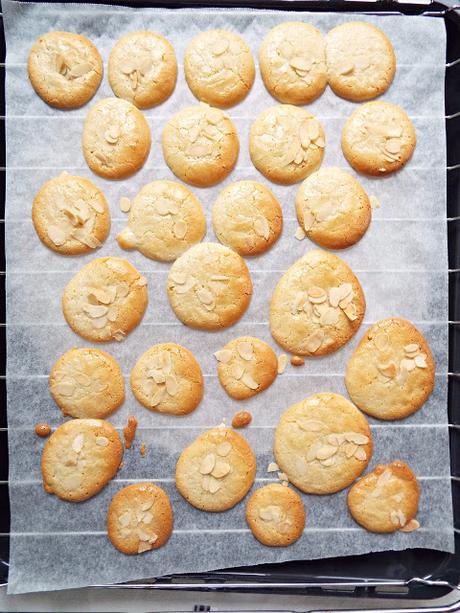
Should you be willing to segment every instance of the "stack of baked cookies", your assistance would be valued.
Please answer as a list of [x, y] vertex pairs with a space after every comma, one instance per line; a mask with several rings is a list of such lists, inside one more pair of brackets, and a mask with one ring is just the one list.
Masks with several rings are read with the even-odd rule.
[[[255, 81], [255, 63], [249, 48], [239, 34], [215, 29], [193, 37], [185, 52], [184, 67], [187, 84], [200, 103], [175, 113], [164, 126], [162, 141], [164, 160], [179, 181], [156, 180], [144, 186], [134, 199], [122, 198], [119, 207], [129, 215], [126, 227], [115, 237], [120, 247], [159, 261], [171, 262], [165, 289], [176, 317], [188, 327], [209, 331], [226, 329], [244, 316], [254, 289], [244, 258], [265, 253], [278, 239], [283, 229], [283, 209], [266, 183], [244, 180], [231, 183], [220, 192], [212, 210], [212, 227], [219, 242], [201, 242], [206, 233], [206, 217], [199, 199], [187, 185], [205, 187], [220, 183], [235, 167], [240, 147], [236, 127], [224, 109], [243, 101]], [[389, 88], [397, 68], [393, 47], [383, 31], [366, 22], [346, 22], [325, 35], [307, 23], [287, 22], [270, 29], [259, 47], [259, 68], [265, 87], [279, 103], [261, 112], [250, 127], [250, 157], [255, 167], [267, 180], [285, 185], [301, 182], [294, 201], [299, 225], [294, 240], [307, 238], [321, 247], [338, 251], [360, 241], [371, 221], [371, 200], [356, 176], [337, 168], [320, 168], [327, 142], [324, 127], [303, 107], [320, 96], [328, 84], [338, 96], [360, 103], [350, 115], [342, 131], [342, 154], [357, 173], [381, 177], [399, 170], [412, 156], [416, 142], [414, 127], [404, 110], [386, 101], [371, 101]], [[274, 458], [267, 471], [278, 472], [279, 481], [253, 491], [246, 505], [246, 520], [255, 537], [266, 546], [287, 546], [301, 537], [306, 520], [303, 500], [291, 485], [308, 494], [332, 494], [348, 487], [348, 508], [354, 519], [367, 530], [377, 532], [411, 531], [417, 528], [419, 485], [410, 467], [397, 459], [360, 477], [372, 460], [373, 439], [366, 415], [382, 420], [402, 419], [420, 408], [433, 390], [435, 365], [427, 342], [411, 322], [393, 317], [379, 321], [366, 331], [347, 364], [345, 381], [350, 399], [322, 390], [281, 412], [274, 440]], [[77, 503], [95, 495], [115, 476], [123, 459], [123, 445], [116, 429], [106, 419], [125, 401], [124, 377], [114, 357], [98, 348], [72, 348], [57, 360], [50, 372], [50, 392], [65, 416], [75, 418], [58, 427], [45, 444], [41, 461], [45, 491]], [[149, 155], [152, 137], [142, 110], [160, 104], [173, 94], [178, 75], [174, 47], [160, 34], [145, 31], [127, 34], [114, 45], [108, 61], [108, 77], [115, 97], [98, 101], [87, 112], [82, 138], [84, 158], [94, 174], [107, 179], [126, 179], [140, 169]], [[281, 276], [270, 301], [270, 328], [274, 341], [290, 354], [293, 367], [341, 349], [357, 332], [365, 316], [365, 296], [359, 280], [345, 262], [332, 252], [316, 249], [308, 252]], [[62, 299], [63, 314], [71, 329], [91, 343], [121, 342], [141, 321], [148, 305], [147, 281], [128, 260], [118, 257], [101, 257], [84, 266], [66, 286]], [[239, 503], [253, 486], [257, 460], [248, 442], [234, 428], [248, 425], [252, 416], [243, 410], [235, 416], [232, 429], [223, 425], [204, 432], [179, 455], [176, 468], [176, 488], [191, 505], [206, 512], [222, 512]], [[102, 191], [90, 180], [64, 173], [41, 186], [31, 208], [37, 236], [49, 248], [64, 256], [90, 253], [100, 247], [110, 234], [109, 207]], [[53, 31], [40, 37], [31, 49], [28, 66], [32, 87], [48, 104], [65, 110], [89, 103], [103, 79], [103, 62], [95, 46], [82, 35]], [[164, 339], [140, 356], [131, 373], [130, 384], [135, 398], [148, 410], [180, 416], [196, 410], [203, 396], [203, 375], [197, 359], [187, 348]], [[168, 495], [154, 483], [137, 483], [117, 491], [108, 510], [108, 536], [115, 547], [128, 555], [159, 548], [168, 540], [174, 526]], [[257, 337], [237, 337], [215, 352], [218, 380], [230, 397], [241, 402], [266, 390], [285, 369], [289, 360]]]

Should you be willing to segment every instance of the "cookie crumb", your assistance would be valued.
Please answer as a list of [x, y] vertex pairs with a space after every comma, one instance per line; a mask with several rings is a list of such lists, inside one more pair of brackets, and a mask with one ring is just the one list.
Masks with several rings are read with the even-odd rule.
[[146, 447], [144, 442], [141, 442], [140, 449], [140, 453], [141, 457], [144, 457], [145, 455]]
[[291, 355], [290, 363], [294, 366], [302, 366], [305, 364], [305, 360], [301, 356], [293, 355], [292, 357]]
[[279, 470], [279, 466], [274, 462], [270, 462], [267, 468], [267, 472], [275, 472]]
[[246, 411], [239, 411], [233, 416], [232, 423], [232, 428], [242, 428], [246, 427], [250, 424], [252, 420], [252, 414]]
[[123, 429], [124, 440], [124, 444], [126, 449], [130, 449], [134, 440], [138, 423], [136, 418], [133, 416], [129, 416], [127, 424]]
[[34, 430], [36, 434], [40, 437], [44, 438], [50, 435], [51, 431], [51, 427], [46, 423], [39, 423], [35, 426]]

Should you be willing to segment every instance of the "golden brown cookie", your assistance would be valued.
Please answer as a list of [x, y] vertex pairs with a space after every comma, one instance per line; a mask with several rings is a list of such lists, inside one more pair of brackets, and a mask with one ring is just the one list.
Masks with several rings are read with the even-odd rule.
[[332, 393], [317, 393], [288, 408], [281, 416], [275, 433], [274, 452], [277, 464], [286, 474], [294, 485], [304, 492], [314, 494], [329, 494], [337, 492], [347, 487], [365, 470], [371, 458], [373, 447], [371, 432], [366, 417], [353, 405], [341, 395]]
[[427, 341], [411, 322], [398, 318], [388, 318], [378, 322], [366, 332], [348, 362], [345, 380], [348, 392], [353, 402], [366, 413], [379, 419], [391, 420], [404, 418], [418, 410], [432, 393], [435, 381], [435, 363]]
[[107, 514], [107, 526], [108, 536], [113, 546], [124, 554], [133, 555], [159, 548], [165, 544], [171, 536], [173, 528], [173, 512], [169, 497], [164, 490], [152, 483], [145, 482], [132, 484], [118, 491], [112, 498]]
[[373, 176], [379, 176], [395, 172], [405, 165], [412, 156], [416, 145], [416, 135], [414, 127], [409, 117], [400, 107], [388, 102], [380, 101], [374, 101], [359, 106], [350, 116], [345, 123], [342, 133], [342, 148], [345, 158], [356, 171]]
[[213, 106], [225, 108], [235, 105], [246, 97], [254, 82], [255, 76], [255, 65], [250, 49], [243, 39], [235, 33], [220, 29], [203, 31], [193, 38], [187, 47], [184, 58], [184, 69], [187, 82], [195, 97]]
[[214, 354], [218, 362], [218, 376], [221, 384], [229, 396], [238, 400], [247, 399], [267, 389], [273, 382], [277, 375], [278, 366], [277, 357], [272, 348], [266, 343], [254, 337], [246, 336], [233, 339]]
[[256, 458], [250, 446], [243, 437], [232, 429], [218, 427], [207, 431], [200, 435], [181, 453], [176, 466], [176, 486], [180, 494], [193, 506], [203, 511], [218, 512], [227, 510], [234, 506], [243, 499], [253, 484], [256, 471]]
[[83, 133], [83, 154], [88, 165], [93, 172], [107, 179], [123, 179], [132, 175], [142, 167], [149, 154], [151, 142], [150, 128], [143, 114], [132, 104], [125, 100], [117, 98], [106, 98], [96, 103], [89, 111], [84, 122]]
[[368, 531], [380, 533], [390, 533], [401, 529], [408, 525], [415, 516], [418, 510], [420, 489], [416, 477], [408, 465], [397, 460], [387, 465], [377, 465], [375, 469], [357, 481], [349, 490], [347, 500], [349, 510], [354, 520]]
[[78, 418], [105, 418], [112, 414], [124, 402], [125, 396], [123, 374], [117, 361], [108, 353], [99, 349], [85, 348], [72, 348], [60, 357], [51, 368], [49, 379], [50, 392], [63, 414]]
[[146, 285], [148, 281], [126, 260], [114, 257], [104, 257], [93, 260], [82, 268], [71, 280], [64, 289], [62, 300], [63, 313], [68, 324], [77, 334], [90, 341], [99, 342], [105, 342], [113, 340], [121, 340], [139, 324], [147, 306], [148, 298]]
[[62, 173], [61, 175], [44, 183], [34, 198], [32, 209], [32, 218], [35, 229], [41, 241], [52, 250], [64, 255], [75, 255], [89, 252], [98, 247], [106, 240], [110, 231], [110, 215], [107, 202], [101, 190], [89, 180], [82, 177]]
[[290, 488], [277, 483], [273, 483], [255, 490], [248, 500], [246, 511], [246, 521], [255, 538], [265, 546], [289, 546], [301, 537], [305, 524], [305, 509], [301, 498], [297, 492]]
[[300, 181], [319, 168], [324, 154], [325, 140], [325, 135], [322, 127], [318, 120], [304, 109], [291, 105], [276, 105], [260, 113], [252, 125], [250, 131], [249, 146], [251, 159], [255, 167], [266, 177], [273, 182], [283, 184], [291, 184]]
[[204, 104], [188, 107], [177, 113], [166, 123], [162, 138], [163, 155], [167, 164], [173, 173], [180, 179], [194, 186], [203, 187], [211, 186], [223, 180], [232, 170], [236, 163], [239, 151], [239, 142], [236, 128], [229, 116], [222, 111]]
[[282, 209], [277, 199], [269, 188], [258, 182], [246, 180], [232, 183], [224, 188], [217, 198], [212, 210], [212, 217], [213, 229], [219, 241], [233, 249], [243, 256], [258, 255], [268, 250], [278, 239], [282, 231], [283, 221]]
[[69, 32], [56, 31], [46, 33], [40, 36], [31, 48], [28, 59], [28, 76], [35, 91], [48, 105], [62, 109], [69, 109], [81, 107], [89, 101], [95, 94], [101, 82], [103, 74], [103, 66], [102, 59], [97, 49], [92, 42], [82, 35]]
[[283, 274], [272, 295], [270, 306], [270, 329], [275, 340], [286, 350], [296, 355], [306, 355], [313, 357], [329, 354], [337, 350], [349, 341], [356, 332], [363, 320], [366, 306], [363, 291], [358, 280], [346, 263], [334, 254], [319, 250], [312, 250], [298, 260]]
[[41, 464], [44, 488], [47, 492], [67, 501], [80, 502], [92, 497], [96, 494], [117, 474], [123, 455], [123, 447], [116, 429], [109, 422], [98, 419], [75, 419], [66, 422], [57, 428], [46, 442], [43, 450]]

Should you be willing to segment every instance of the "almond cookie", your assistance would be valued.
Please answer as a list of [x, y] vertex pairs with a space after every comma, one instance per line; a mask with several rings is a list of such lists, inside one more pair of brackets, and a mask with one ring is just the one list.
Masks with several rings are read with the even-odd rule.
[[148, 300], [146, 280], [129, 262], [123, 259], [114, 257], [105, 257], [95, 259], [81, 269], [65, 287], [62, 299], [62, 304], [64, 316], [70, 327], [78, 334], [89, 341], [100, 342], [105, 342], [113, 340], [121, 340], [140, 323], [146, 308]]
[[371, 458], [373, 447], [371, 432], [366, 417], [353, 405], [341, 395], [332, 393], [318, 393], [288, 408], [281, 416], [275, 432], [274, 452], [277, 465], [289, 476], [289, 481], [305, 493], [316, 494], [329, 494], [337, 492], [347, 487], [365, 470]]
[[158, 180], [145, 185], [131, 202], [129, 211], [128, 226], [119, 233], [116, 238], [121, 248], [126, 249], [136, 249], [144, 255], [152, 259], [162, 261], [173, 261], [192, 246], [201, 241], [206, 232], [206, 220], [201, 203], [189, 189], [180, 183], [166, 180]]
[[371, 208], [368, 196], [358, 181], [348, 173], [338, 168], [325, 168], [319, 170], [308, 177], [299, 187], [296, 197], [296, 210], [299, 223], [309, 238], [320, 246], [331, 249], [341, 249], [351, 246], [361, 239], [370, 224], [371, 218]]
[[98, 102], [90, 109], [85, 120], [83, 130], [83, 154], [88, 165], [93, 172], [107, 179], [121, 179], [131, 176], [142, 167], [149, 154], [151, 142], [150, 128], [143, 114], [132, 104], [125, 100], [117, 98], [107, 98]]
[[51, 394], [64, 415], [79, 418], [105, 418], [114, 412], [124, 402], [125, 396], [123, 374], [116, 360], [108, 353], [99, 349], [83, 348], [73, 348], [61, 356], [51, 368], [49, 379], [49, 386]]
[[270, 329], [275, 340], [287, 351], [295, 355], [322, 356], [336, 351], [350, 340], [361, 324], [365, 311], [365, 298], [359, 281], [346, 263], [337, 256], [320, 250], [312, 250], [298, 260], [283, 274], [272, 295], [270, 306]]
[[183, 346], [173, 343], [164, 343], [152, 346], [139, 359], [133, 368], [131, 374], [131, 387], [134, 395], [139, 402], [150, 410], [177, 415], [185, 415], [195, 410], [203, 397], [203, 378], [200, 366], [192, 353]]
[[375, 176], [385, 175], [396, 171], [406, 164], [413, 154], [416, 144], [416, 134], [413, 124], [405, 112], [398, 106], [388, 102], [380, 101], [375, 101], [361, 105], [350, 115], [343, 128], [341, 141], [343, 153], [346, 159], [355, 170], [364, 174]]
[[152, 483], [145, 482], [130, 485], [120, 490], [113, 496], [107, 512], [107, 526], [108, 536], [113, 546], [123, 553], [128, 555], [139, 554], [154, 549], [158, 549], [166, 543], [172, 534], [173, 526], [173, 512], [169, 497], [164, 490]]
[[119, 39], [111, 51], [108, 63], [108, 74], [110, 86], [117, 97], [127, 100], [140, 109], [145, 109], [159, 104], [167, 99], [173, 92], [177, 78], [177, 62], [173, 47], [166, 38], [157, 33], [149, 31], [130, 32]]
[[325, 136], [322, 126], [315, 117], [302, 108], [290, 105], [276, 105], [262, 112], [253, 123], [250, 130], [249, 146], [251, 159], [255, 167], [266, 177], [273, 182], [281, 184], [291, 184], [300, 181], [319, 168], [324, 154]]
[[255, 181], [246, 180], [232, 183], [225, 188], [218, 196], [212, 210], [212, 220], [214, 231], [219, 241], [233, 249], [243, 256], [258, 255], [268, 250], [280, 236], [282, 230], [283, 218], [281, 206], [271, 190], [262, 184]]
[[180, 179], [194, 186], [205, 187], [213, 185], [223, 180], [235, 166], [239, 151], [239, 142], [236, 128], [229, 116], [222, 111], [204, 104], [200, 104], [180, 111], [169, 120], [164, 129], [162, 139], [163, 154], [166, 162], [173, 173]]
[[110, 231], [110, 215], [107, 202], [102, 191], [86, 178], [63, 174], [43, 184], [34, 199], [32, 209], [32, 218], [35, 229], [41, 241], [50, 249], [64, 255], [75, 255], [89, 252], [98, 247], [105, 241]]
[[388, 318], [378, 322], [366, 332], [349, 360], [346, 370], [345, 382], [349, 394], [353, 402], [366, 413], [378, 419], [391, 420], [404, 418], [418, 410], [430, 395], [434, 387], [435, 377], [435, 364], [427, 341], [411, 322], [397, 318]]
[[252, 296], [252, 283], [249, 271], [243, 258], [232, 250], [222, 245], [207, 242], [193, 246], [175, 261], [171, 267], [168, 277], [167, 288], [169, 301], [176, 315], [182, 322], [190, 327], [207, 330], [216, 330], [228, 327], [240, 319], [248, 307]]
[[259, 60], [262, 79], [269, 93], [281, 102], [299, 105], [310, 103], [322, 94], [327, 84], [327, 76], [325, 46], [325, 41], [320, 31], [308, 23], [298, 22], [286, 22], [273, 27], [265, 37], [259, 50]]
[[196, 98], [215, 106], [225, 108], [232, 106], [244, 99], [254, 83], [255, 75], [255, 68], [254, 61], [249, 48], [243, 39], [237, 34], [221, 29], [203, 31], [191, 40], [185, 52], [184, 63], [185, 76], [189, 87]]
[[380, 533], [391, 533], [405, 528], [413, 519], [418, 511], [419, 497], [419, 484], [414, 474], [408, 465], [397, 460], [387, 465], [377, 465], [375, 469], [357, 481], [349, 490], [347, 500], [349, 510], [354, 520], [368, 531]]
[[369, 23], [352, 21], [337, 26], [328, 32], [326, 39], [326, 51], [328, 78], [329, 84], [334, 93], [346, 99], [357, 102], [369, 100], [383, 94], [389, 87], [393, 80], [396, 68], [396, 60], [392, 44], [382, 30]]
[[218, 362], [218, 376], [221, 384], [229, 396], [238, 400], [247, 399], [267, 389], [273, 382], [277, 376], [278, 366], [277, 357], [271, 347], [266, 343], [256, 338], [247, 336], [237, 338], [232, 340], [214, 354]]
[[265, 546], [289, 546], [300, 538], [303, 532], [305, 524], [305, 509], [301, 498], [297, 492], [290, 488], [277, 483], [272, 483], [256, 490], [249, 498], [246, 509], [246, 521], [255, 538]]
[[103, 74], [103, 66], [102, 59], [97, 49], [92, 42], [83, 36], [69, 32], [54, 31], [46, 33], [38, 38], [30, 50], [27, 67], [30, 81], [36, 93], [49, 105], [61, 109], [69, 109], [81, 107], [89, 101], [95, 94], [101, 82]]
[[51, 435], [45, 444], [42, 455], [41, 466], [44, 488], [47, 492], [67, 501], [80, 502], [88, 499], [96, 494], [116, 475], [123, 457], [123, 447], [116, 429], [109, 422], [98, 419], [75, 419], [66, 422], [57, 428]]
[[203, 511], [216, 512], [224, 511], [234, 506], [243, 499], [253, 484], [256, 471], [256, 458], [251, 448], [245, 439], [232, 429], [218, 427], [207, 431], [196, 438], [194, 442], [181, 453], [176, 466], [176, 486], [180, 494], [193, 506]]

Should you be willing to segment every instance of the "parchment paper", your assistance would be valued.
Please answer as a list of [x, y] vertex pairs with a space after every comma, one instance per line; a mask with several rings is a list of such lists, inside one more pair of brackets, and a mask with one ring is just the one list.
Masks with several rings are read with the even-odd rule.
[[[243, 404], [229, 399], [218, 383], [213, 352], [234, 336], [251, 333], [273, 344], [267, 324], [269, 297], [282, 272], [314, 244], [295, 240], [294, 198], [297, 187], [271, 186], [283, 206], [285, 224], [282, 238], [268, 254], [248, 260], [254, 283], [254, 295], [248, 312], [234, 328], [218, 333], [204, 333], [184, 327], [175, 317], [166, 300], [165, 283], [169, 266], [119, 249], [114, 237], [126, 222], [118, 207], [119, 196], [133, 197], [146, 182], [161, 178], [174, 178], [162, 159], [160, 137], [163, 126], [172, 113], [195, 101], [184, 81], [182, 66], [185, 44], [205, 28], [223, 27], [243, 34], [256, 56], [261, 39], [273, 25], [292, 18], [308, 21], [323, 31], [357, 16], [244, 10], [153, 10], [84, 5], [22, 4], [3, 1], [7, 46], [7, 235], [8, 409], [10, 462], [11, 536], [10, 593], [57, 589], [146, 578], [169, 573], [190, 572], [267, 562], [357, 554], [372, 551], [421, 547], [452, 551], [453, 539], [447, 421], [447, 247], [445, 193], [444, 73], [445, 37], [443, 21], [426, 17], [380, 16], [359, 18], [376, 24], [388, 34], [395, 47], [398, 63], [395, 81], [383, 98], [404, 106], [417, 128], [418, 145], [412, 160], [402, 172], [388, 178], [360, 179], [366, 190], [377, 197], [382, 207], [373, 211], [373, 222], [361, 243], [339, 254], [354, 268], [364, 288], [368, 305], [366, 320], [356, 338], [337, 353], [322, 359], [308, 360], [302, 369], [288, 368], [269, 390]], [[178, 455], [200, 432], [230, 418], [243, 406], [254, 414], [252, 426], [243, 432], [258, 456], [256, 487], [277, 477], [265, 471], [272, 457], [273, 429], [284, 408], [318, 390], [345, 393], [343, 374], [347, 359], [368, 325], [391, 314], [408, 318], [427, 336], [437, 364], [436, 389], [421, 411], [401, 422], [390, 423], [371, 421], [376, 446], [370, 467], [398, 458], [411, 464], [421, 482], [420, 530], [410, 534], [375, 535], [358, 528], [346, 510], [346, 492], [326, 497], [303, 496], [307, 512], [306, 531], [297, 543], [285, 549], [265, 548], [253, 538], [244, 521], [245, 501], [223, 514], [205, 514], [189, 506], [175, 490], [173, 475]], [[205, 374], [205, 399], [191, 416], [179, 418], [151, 413], [136, 403], [127, 384], [127, 402], [110, 420], [121, 429], [130, 413], [138, 417], [139, 427], [134, 447], [125, 453], [124, 464], [118, 475], [99, 495], [82, 504], [65, 503], [43, 492], [40, 471], [41, 440], [33, 432], [34, 423], [47, 420], [54, 428], [63, 421], [47, 390], [47, 375], [53, 362], [70, 347], [88, 345], [67, 327], [59, 305], [63, 289], [74, 273], [95, 256], [118, 255], [127, 258], [148, 277], [149, 306], [141, 326], [121, 342], [103, 346], [118, 359], [127, 378], [140, 353], [158, 341], [177, 341], [195, 352]], [[89, 36], [98, 47], [105, 61], [117, 37], [139, 28], [159, 31], [173, 42], [180, 66], [179, 79], [174, 95], [162, 105], [146, 112], [154, 141], [146, 166], [130, 180], [111, 183], [93, 175], [84, 163], [81, 148], [82, 122], [89, 107], [98, 99], [111, 95], [106, 76], [93, 102], [82, 109], [66, 112], [51, 109], [36, 96], [28, 82], [25, 64], [31, 44], [43, 31], [70, 30]], [[36, 237], [30, 217], [32, 199], [42, 183], [64, 170], [90, 178], [103, 189], [111, 206], [112, 232], [98, 254], [66, 258], [47, 250]], [[105, 532], [106, 509], [112, 495], [124, 485], [140, 480], [155, 480], [171, 495], [176, 525], [170, 542], [160, 550], [139, 556], [125, 557], [111, 546]], [[210, 227], [210, 209], [219, 191], [230, 181], [252, 178], [268, 183], [250, 164], [247, 141], [248, 127], [257, 113], [276, 102], [267, 94], [259, 76], [247, 100], [228, 111], [238, 128], [242, 148], [237, 167], [226, 181], [213, 189], [195, 189], [207, 212], [208, 240], [216, 240]], [[345, 119], [356, 106], [327, 91], [308, 108], [321, 120], [328, 138], [323, 166], [334, 165], [350, 170], [340, 151], [340, 132]], [[147, 445], [144, 459], [138, 451], [142, 441]]]

